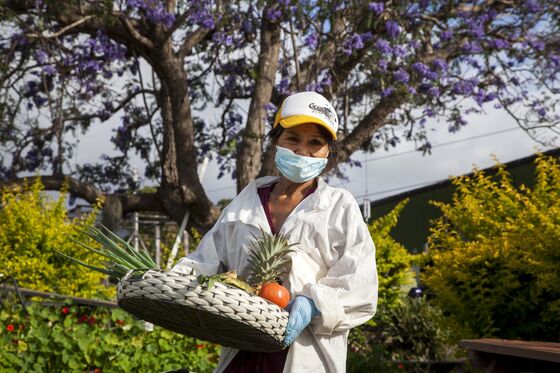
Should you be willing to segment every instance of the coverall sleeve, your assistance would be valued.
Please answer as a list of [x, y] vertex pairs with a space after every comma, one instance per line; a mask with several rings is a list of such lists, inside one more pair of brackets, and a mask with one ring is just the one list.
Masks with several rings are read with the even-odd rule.
[[194, 274], [212, 275], [217, 274], [223, 268], [227, 268], [227, 256], [224, 250], [225, 246], [225, 236], [226, 224], [220, 222], [221, 217], [210, 231], [202, 238], [196, 250], [185, 257], [181, 258], [177, 264], [172, 269], [172, 271], [181, 273], [190, 274], [194, 270]]
[[318, 334], [329, 335], [334, 332], [345, 331], [366, 322], [375, 315], [377, 304], [378, 282], [375, 258], [375, 247], [367, 226], [364, 222], [358, 205], [354, 201], [345, 211], [338, 222], [347, 238], [341, 241], [338, 250], [340, 255], [337, 261], [331, 266], [326, 275], [315, 284], [309, 284], [304, 287], [302, 294], [311, 297], [321, 314], [313, 319], [311, 323], [314, 333]]

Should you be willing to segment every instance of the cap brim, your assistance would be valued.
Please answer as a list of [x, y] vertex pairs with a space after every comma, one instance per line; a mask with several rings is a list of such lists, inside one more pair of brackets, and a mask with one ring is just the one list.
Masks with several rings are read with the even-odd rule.
[[323, 121], [318, 118], [312, 116], [302, 115], [293, 115], [295, 116], [290, 116], [282, 119], [277, 122], [284, 128], [289, 128], [308, 123], [312, 123], [320, 125], [326, 129], [327, 129], [335, 141], [337, 138], [336, 134], [330, 126]]

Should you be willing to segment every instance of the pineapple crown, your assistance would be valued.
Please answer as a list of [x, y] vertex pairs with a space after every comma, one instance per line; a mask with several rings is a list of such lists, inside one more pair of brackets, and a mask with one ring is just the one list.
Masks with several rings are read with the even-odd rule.
[[253, 235], [254, 240], [251, 243], [248, 261], [250, 263], [249, 282], [252, 286], [257, 286], [264, 283], [273, 282], [281, 275], [286, 272], [285, 266], [290, 259], [288, 254], [294, 251], [292, 247], [297, 244], [290, 244], [285, 236], [281, 234], [272, 235], [267, 233], [260, 227], [261, 235], [260, 239]]

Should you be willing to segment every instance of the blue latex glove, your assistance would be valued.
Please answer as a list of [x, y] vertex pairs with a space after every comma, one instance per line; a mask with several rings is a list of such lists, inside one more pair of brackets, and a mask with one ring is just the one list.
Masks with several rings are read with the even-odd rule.
[[286, 309], [290, 312], [286, 330], [286, 336], [283, 343], [286, 347], [292, 344], [295, 339], [306, 326], [310, 323], [312, 318], [320, 313], [317, 309], [312, 299], [305, 296], [297, 296], [296, 299], [289, 303]]

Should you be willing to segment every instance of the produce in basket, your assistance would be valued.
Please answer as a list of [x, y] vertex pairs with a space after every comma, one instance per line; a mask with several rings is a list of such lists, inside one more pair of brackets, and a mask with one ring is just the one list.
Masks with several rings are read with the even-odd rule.
[[290, 248], [296, 244], [289, 244], [287, 238], [282, 234], [272, 235], [268, 234], [261, 227], [261, 238], [255, 237], [251, 245], [248, 259], [249, 265], [249, 274], [248, 283], [238, 276], [236, 272], [232, 271], [212, 276], [198, 276], [197, 281], [202, 284], [207, 284], [210, 289], [214, 282], [220, 282], [237, 287], [249, 293], [258, 295], [283, 308], [287, 306], [290, 300], [290, 295], [288, 289], [281, 284], [281, 276], [286, 273], [286, 265], [291, 258], [287, 255], [294, 251]]
[[[289, 291], [279, 283], [281, 277], [286, 271], [286, 265], [290, 259], [288, 254], [292, 252], [292, 246], [284, 235], [271, 235], [261, 229], [262, 238], [255, 237], [250, 248], [249, 263], [249, 276], [248, 283], [236, 274], [235, 270], [211, 276], [199, 275], [196, 280], [201, 284], [206, 284], [210, 289], [216, 281], [226, 285], [233, 286], [252, 294], [257, 294], [284, 309], [288, 304], [290, 299]], [[101, 262], [105, 268], [90, 265], [59, 252], [59, 254], [79, 264], [108, 275], [115, 281], [120, 281], [128, 272], [133, 271], [143, 273], [150, 269], [160, 270], [145, 250], [137, 251], [128, 243], [104, 226], [99, 229], [92, 226], [86, 226], [82, 233], [101, 245], [100, 249], [95, 249], [82, 242], [74, 241], [89, 250], [108, 259]]]
[[100, 262], [105, 268], [90, 265], [78, 260], [58, 251], [57, 253], [68, 259], [93, 270], [109, 275], [112, 280], [117, 282], [122, 279], [125, 275], [131, 271], [144, 272], [148, 270], [158, 270], [160, 269], [146, 251], [142, 250], [135, 250], [132, 246], [110, 230], [102, 225], [100, 229], [85, 224], [85, 230], [80, 231], [82, 234], [92, 239], [102, 246], [98, 249], [95, 249], [82, 242], [72, 239], [76, 243], [89, 250], [106, 258], [107, 260]]
[[293, 252], [292, 247], [296, 244], [289, 244], [287, 238], [280, 234], [272, 236], [261, 230], [262, 237], [253, 241], [249, 258], [251, 269], [249, 279], [249, 283], [255, 288], [255, 292], [260, 296], [276, 304], [282, 308], [286, 307], [290, 300], [290, 295], [288, 290], [279, 283], [281, 275], [286, 274], [286, 265], [290, 260], [289, 253]]

